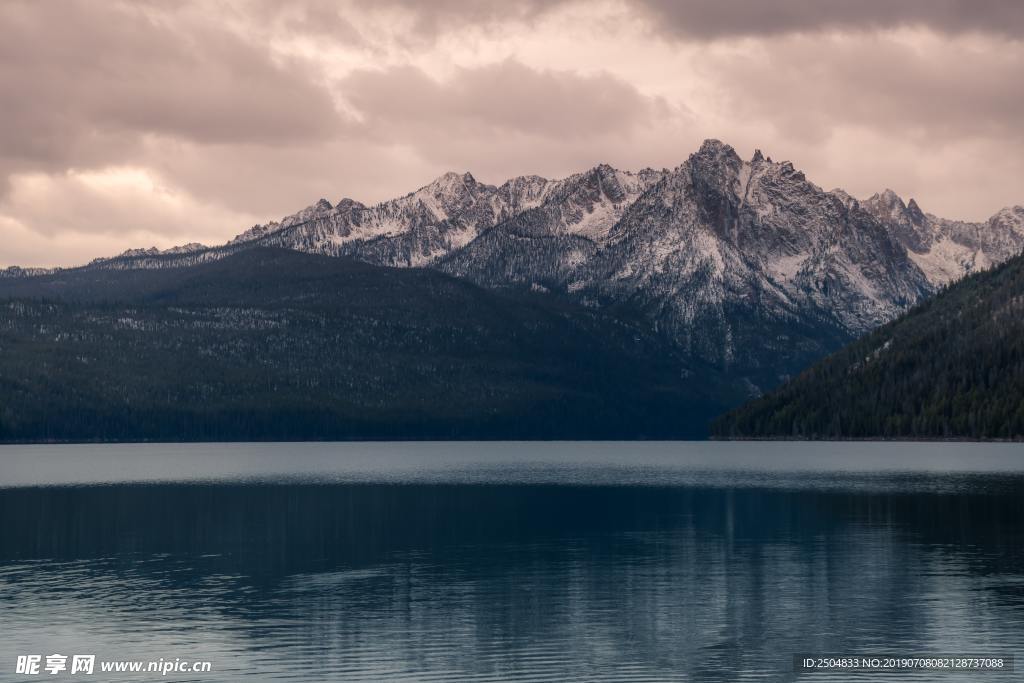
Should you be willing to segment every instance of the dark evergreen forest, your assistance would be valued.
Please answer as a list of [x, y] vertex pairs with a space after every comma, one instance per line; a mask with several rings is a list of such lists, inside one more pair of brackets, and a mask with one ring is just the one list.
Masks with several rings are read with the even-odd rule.
[[984, 439], [1024, 439], [1024, 255], [991, 270], [966, 277], [902, 316], [816, 364], [782, 387], [725, 415], [713, 424], [713, 435], [726, 438], [767, 437], [813, 439], [857, 438]]
[[689, 438], [706, 436], [709, 420], [738, 399], [722, 396], [713, 370], [689, 364], [638, 320], [615, 318], [550, 296], [493, 292], [431, 270], [383, 268], [353, 261], [275, 249], [252, 249], [217, 262], [175, 270], [67, 270], [49, 276], [0, 280], [0, 441], [390, 439], [457, 438]]

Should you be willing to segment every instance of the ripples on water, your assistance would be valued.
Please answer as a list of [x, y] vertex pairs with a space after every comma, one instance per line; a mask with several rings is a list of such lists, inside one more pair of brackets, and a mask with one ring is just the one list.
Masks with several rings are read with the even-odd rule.
[[[316, 444], [238, 445], [0, 448], [0, 555], [0, 681], [11, 673], [17, 653], [85, 652], [104, 658], [212, 660], [213, 674], [160, 680], [678, 680], [703, 681], [856, 680], [852, 675], [792, 675], [793, 653], [1013, 653], [1024, 667], [1024, 453], [1018, 446], [850, 444]], [[941, 681], [1013, 681], [1012, 674], [940, 674]], [[869, 674], [863, 680], [932, 680], [935, 676]]]

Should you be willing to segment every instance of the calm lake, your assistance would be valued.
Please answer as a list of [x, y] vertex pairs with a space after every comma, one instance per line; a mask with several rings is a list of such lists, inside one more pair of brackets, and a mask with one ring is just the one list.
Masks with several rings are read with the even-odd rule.
[[[1010, 681], [1024, 673], [1024, 445], [843, 443], [364, 443], [26, 446], [0, 446], [0, 680], [320, 681], [427, 680], [632, 681]], [[796, 654], [933, 656], [953, 654], [1015, 656], [1017, 673], [793, 673]], [[14, 675], [18, 655], [89, 653], [101, 660], [208, 660], [213, 670], [204, 674]]]

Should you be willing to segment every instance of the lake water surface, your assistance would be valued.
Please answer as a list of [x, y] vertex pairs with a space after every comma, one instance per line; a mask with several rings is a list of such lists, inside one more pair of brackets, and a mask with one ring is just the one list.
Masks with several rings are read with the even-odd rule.
[[[662, 681], [1010, 681], [1024, 676], [1024, 445], [750, 443], [521, 443], [105, 445], [0, 447], [0, 680], [316, 681], [429, 680]], [[793, 656], [812, 653], [915, 656], [945, 654], [1017, 656], [1017, 673], [794, 674]], [[204, 674], [14, 675], [18, 654], [94, 653], [98, 660], [209, 660], [213, 671]]]

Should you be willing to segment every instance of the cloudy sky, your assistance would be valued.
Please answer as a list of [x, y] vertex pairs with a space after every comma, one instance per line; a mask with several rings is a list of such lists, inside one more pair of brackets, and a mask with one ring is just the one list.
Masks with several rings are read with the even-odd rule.
[[789, 159], [817, 184], [865, 197], [886, 187], [916, 198], [925, 210], [953, 218], [984, 219], [1003, 206], [1024, 202], [1024, 2], [1009, 0], [364, 0], [231, 1], [2, 0], [0, 15], [0, 265], [70, 265], [133, 247], [222, 242], [252, 225], [294, 212], [321, 197], [375, 202], [416, 189], [447, 170], [466, 171], [491, 184], [524, 172], [559, 177], [605, 162], [624, 168], [676, 167], [709, 136], [725, 140], [747, 157], [758, 147], [776, 160]]

